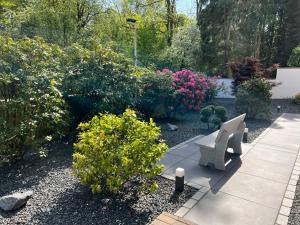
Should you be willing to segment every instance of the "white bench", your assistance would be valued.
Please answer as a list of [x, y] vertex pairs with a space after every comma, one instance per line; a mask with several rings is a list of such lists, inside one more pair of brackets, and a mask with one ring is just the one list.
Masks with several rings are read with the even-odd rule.
[[201, 156], [199, 161], [199, 165], [207, 166], [213, 164], [215, 168], [221, 170], [225, 170], [225, 153], [228, 147], [233, 149], [234, 153], [238, 154], [242, 154], [242, 149], [241, 144], [243, 136], [244, 131], [246, 126], [244, 121], [246, 114], [243, 114], [228, 121], [222, 124], [221, 128], [217, 131], [194, 142], [200, 147]]

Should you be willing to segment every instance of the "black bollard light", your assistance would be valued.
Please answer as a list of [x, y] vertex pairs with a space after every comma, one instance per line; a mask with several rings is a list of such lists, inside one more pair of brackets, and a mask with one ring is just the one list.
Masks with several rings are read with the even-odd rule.
[[248, 142], [248, 132], [249, 132], [248, 128], [245, 128], [243, 136], [243, 142], [246, 143]]
[[279, 104], [277, 107], [277, 113], [280, 113], [281, 110], [281, 106]]
[[175, 185], [175, 191], [178, 192], [183, 192], [184, 188], [184, 169], [182, 168], [177, 168], [176, 170]]

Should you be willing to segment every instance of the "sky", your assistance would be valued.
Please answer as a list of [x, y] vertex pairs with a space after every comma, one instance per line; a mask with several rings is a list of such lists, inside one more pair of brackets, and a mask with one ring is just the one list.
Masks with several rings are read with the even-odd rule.
[[196, 8], [195, 4], [195, 0], [177, 0], [177, 6], [176, 4], [177, 9], [177, 13], [178, 12], [184, 13], [190, 16], [196, 15], [195, 14]]

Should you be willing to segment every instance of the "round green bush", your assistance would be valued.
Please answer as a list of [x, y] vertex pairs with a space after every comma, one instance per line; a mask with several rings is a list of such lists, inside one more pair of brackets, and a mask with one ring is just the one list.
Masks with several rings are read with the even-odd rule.
[[300, 105], [300, 92], [295, 95], [295, 99], [294, 100], [296, 104]]
[[248, 118], [269, 118], [270, 114], [270, 110], [272, 93], [271, 92], [272, 88], [272, 84], [267, 80], [263, 78], [254, 78], [247, 81], [240, 85], [239, 84], [238, 90], [236, 96], [236, 109], [238, 113], [246, 113]]
[[122, 188], [124, 184], [136, 176], [142, 176], [148, 178], [147, 184], [150, 189], [154, 189], [157, 185], [151, 180], [162, 171], [162, 166], [157, 164], [158, 161], [168, 149], [167, 145], [159, 140], [160, 136], [160, 130], [151, 119], [149, 123], [138, 120], [134, 111], [127, 109], [120, 117], [112, 114], [101, 114], [95, 117], [89, 122], [80, 124], [81, 133], [79, 135], [79, 141], [73, 145], [76, 151], [73, 155], [73, 167], [74, 173], [80, 180], [82, 184], [89, 185], [94, 194], [103, 190], [107, 190], [111, 192], [116, 192]]
[[207, 106], [200, 110], [200, 113], [203, 118], [209, 118], [214, 112], [214, 106], [212, 105], [208, 105], [210, 106]]
[[215, 113], [218, 118], [220, 118], [221, 122], [225, 122], [227, 120], [226, 111], [225, 107], [221, 106], [216, 106], [215, 109]]

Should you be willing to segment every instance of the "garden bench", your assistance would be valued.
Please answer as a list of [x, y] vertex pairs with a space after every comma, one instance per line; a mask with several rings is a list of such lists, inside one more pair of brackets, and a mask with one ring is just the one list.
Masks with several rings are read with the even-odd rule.
[[233, 152], [237, 154], [242, 154], [242, 149], [241, 144], [243, 136], [244, 131], [246, 126], [244, 121], [246, 114], [243, 114], [228, 121], [222, 124], [220, 129], [217, 131], [196, 141], [195, 144], [199, 145], [200, 149], [201, 155], [199, 162], [199, 165], [207, 166], [213, 164], [215, 168], [221, 170], [225, 170], [225, 153], [228, 147], [233, 149]]

